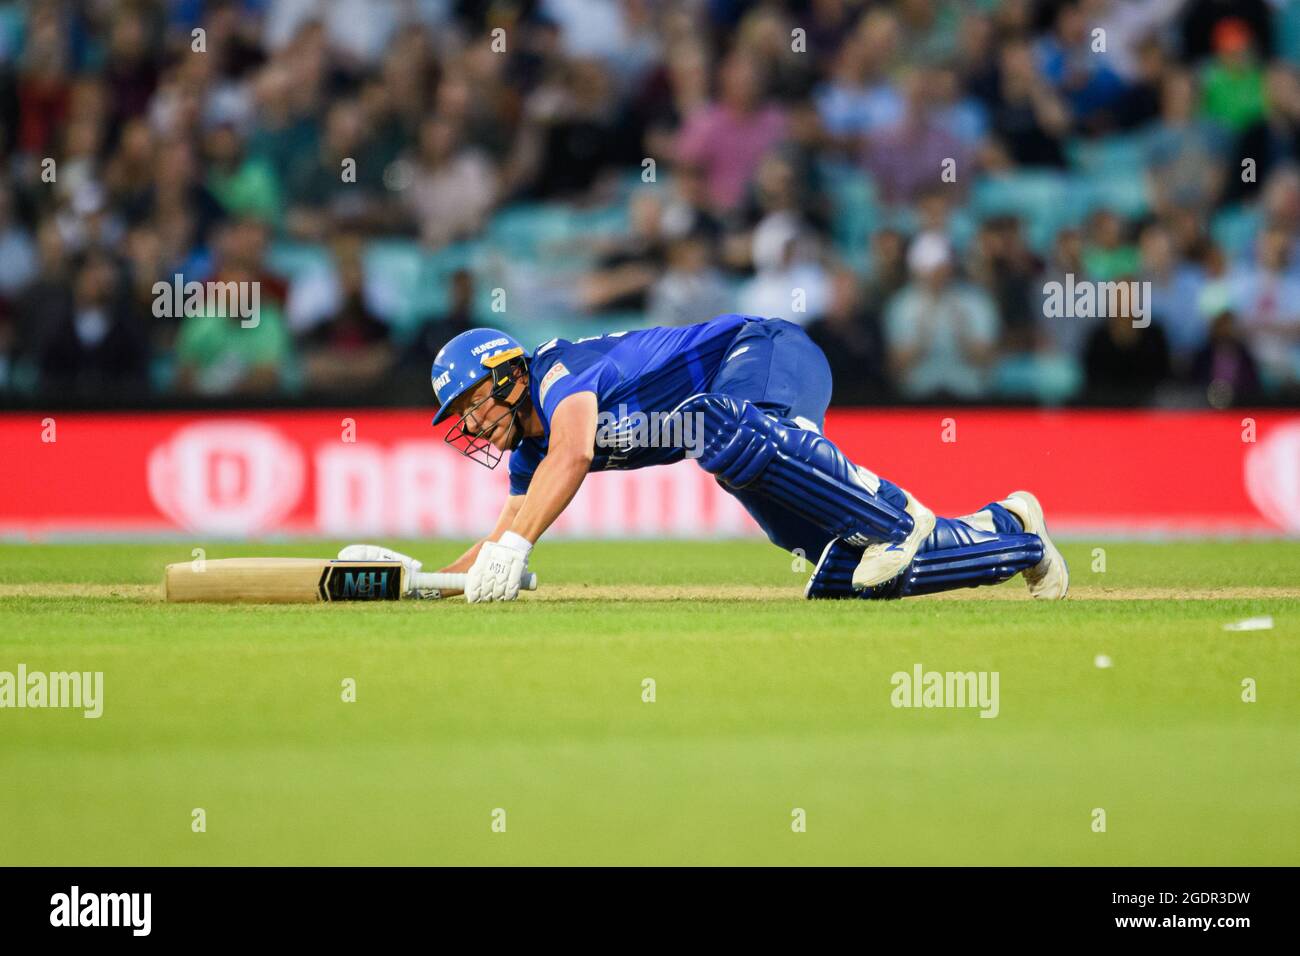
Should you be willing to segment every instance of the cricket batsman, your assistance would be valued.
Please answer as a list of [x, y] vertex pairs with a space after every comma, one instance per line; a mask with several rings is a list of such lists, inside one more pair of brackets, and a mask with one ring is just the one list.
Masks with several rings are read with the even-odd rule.
[[[804, 592], [807, 598], [895, 598], [1002, 582], [1021, 572], [1034, 598], [1061, 599], [1068, 590], [1068, 567], [1047, 534], [1043, 511], [1034, 495], [1020, 490], [963, 518], [938, 518], [909, 492], [848, 459], [821, 431], [833, 386], [827, 358], [799, 326], [784, 320], [729, 314], [686, 327], [661, 327], [543, 343], [530, 356], [515, 338], [497, 329], [473, 329], [457, 335], [436, 355], [431, 373], [438, 409], [432, 423], [452, 422], [444, 438], [468, 458], [493, 469], [509, 451], [509, 493], [493, 530], [443, 571], [467, 573], [465, 596], [470, 603], [515, 600], [534, 545], [569, 504], [589, 472], [665, 465], [688, 457], [684, 442], [630, 441], [617, 425], [634, 412], [683, 425], [671, 434], [701, 436], [691, 456], [747, 509], [772, 542], [785, 549], [820, 557]], [[340, 558], [401, 560], [417, 571], [415, 560], [371, 545], [352, 545]]]

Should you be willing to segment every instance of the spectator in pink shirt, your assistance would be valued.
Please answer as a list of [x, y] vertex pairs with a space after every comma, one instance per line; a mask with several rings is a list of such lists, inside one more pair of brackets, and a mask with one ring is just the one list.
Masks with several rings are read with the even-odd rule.
[[972, 147], [960, 137], [953, 127], [953, 117], [936, 110], [933, 105], [941, 100], [944, 76], [937, 70], [918, 70], [906, 79], [906, 107], [903, 117], [892, 126], [871, 132], [865, 140], [864, 162], [875, 182], [880, 199], [888, 205], [916, 203], [925, 191], [941, 181], [945, 162], [951, 160], [956, 177], [948, 188], [961, 195], [971, 178], [970, 171], [974, 156]]
[[732, 211], [740, 204], [763, 156], [783, 138], [787, 123], [785, 114], [778, 106], [766, 103], [758, 64], [749, 56], [734, 53], [720, 68], [720, 101], [696, 111], [685, 123], [678, 139], [678, 161], [702, 168], [705, 177], [707, 194], [714, 211], [724, 213]]

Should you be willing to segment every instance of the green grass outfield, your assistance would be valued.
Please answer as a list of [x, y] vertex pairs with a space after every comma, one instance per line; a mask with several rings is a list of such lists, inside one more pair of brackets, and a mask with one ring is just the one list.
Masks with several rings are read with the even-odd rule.
[[[1019, 600], [1024, 584], [893, 603], [803, 601], [790, 557], [763, 543], [543, 543], [533, 559], [543, 589], [513, 605], [469, 607], [460, 600], [364, 606], [167, 606], [154, 593], [165, 562], [190, 560], [192, 544], [0, 545], [0, 669], [104, 671], [104, 714], [98, 721], [69, 710], [0, 709], [0, 862], [7, 864], [1235, 864], [1300, 864], [1300, 544], [1276, 541], [1231, 543], [1074, 543], [1063, 548], [1074, 572], [1072, 598], [1052, 604]], [[974, 710], [893, 708], [891, 675], [920, 663], [926, 670], [999, 672], [1000, 715], [982, 720]], [[207, 557], [332, 554], [337, 542], [207, 546]], [[407, 544], [431, 566], [455, 557], [460, 544]], [[1273, 629], [1227, 633], [1225, 623], [1271, 614]], [[1242, 679], [1257, 681], [1258, 702], [1242, 702]], [[206, 833], [191, 832], [192, 809], [206, 811]], [[1092, 832], [1093, 808], [1106, 810], [1106, 833]], [[492, 833], [493, 809], [506, 810], [506, 833]], [[806, 833], [791, 831], [793, 809], [806, 811]], [[356, 702], [340, 700], [345, 678], [356, 680]], [[643, 679], [656, 681], [656, 702], [642, 702]]]

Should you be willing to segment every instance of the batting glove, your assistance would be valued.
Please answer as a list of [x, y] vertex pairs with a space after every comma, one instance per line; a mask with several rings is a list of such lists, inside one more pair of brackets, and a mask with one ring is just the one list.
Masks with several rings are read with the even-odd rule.
[[533, 545], [517, 533], [506, 531], [497, 542], [484, 542], [475, 562], [468, 572], [465, 593], [468, 603], [515, 600], [518, 596], [522, 578], [527, 569], [528, 555]]

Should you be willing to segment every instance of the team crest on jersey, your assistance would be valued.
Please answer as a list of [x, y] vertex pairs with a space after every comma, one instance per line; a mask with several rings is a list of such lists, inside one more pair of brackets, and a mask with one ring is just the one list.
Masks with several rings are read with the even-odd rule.
[[553, 384], [561, 378], [569, 374], [569, 371], [562, 362], [556, 362], [543, 377], [539, 389], [539, 404], [544, 405], [550, 388]]

